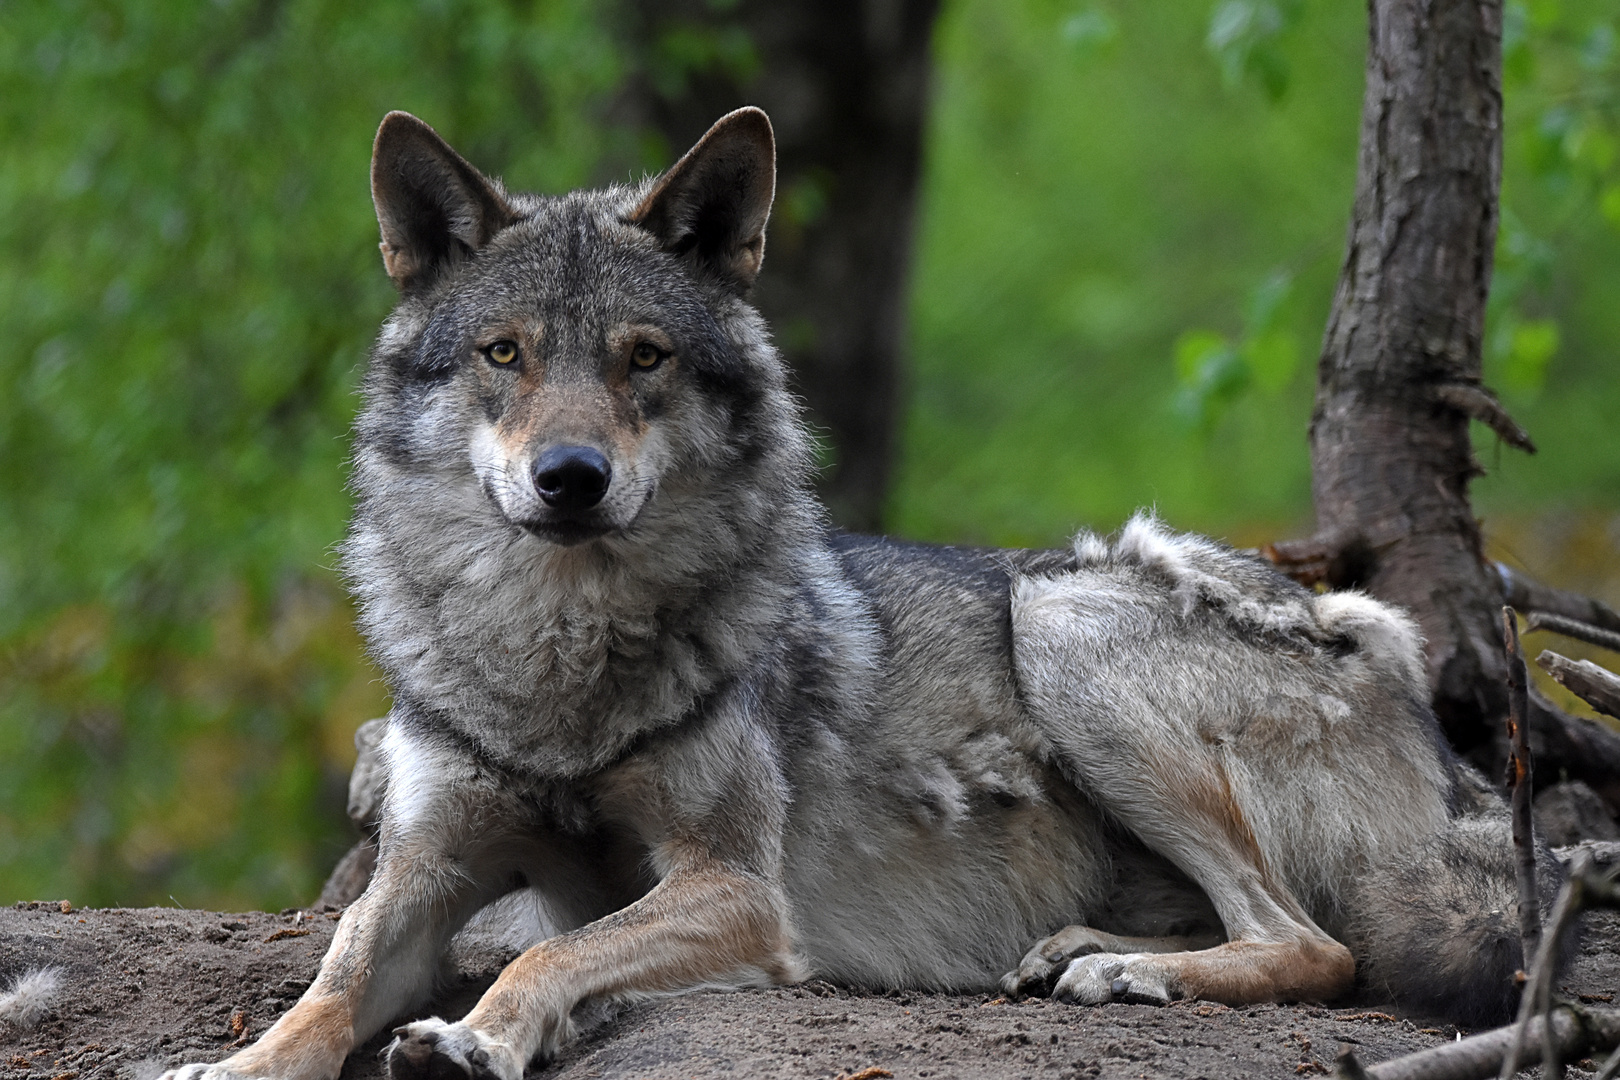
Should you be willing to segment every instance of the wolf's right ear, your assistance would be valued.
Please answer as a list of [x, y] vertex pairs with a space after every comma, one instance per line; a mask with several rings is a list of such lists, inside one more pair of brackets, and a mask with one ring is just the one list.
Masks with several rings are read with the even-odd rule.
[[765, 229], [774, 197], [775, 173], [775, 144], [771, 125], [764, 111], [746, 106], [723, 117], [656, 183], [628, 219], [653, 233], [667, 251], [692, 259], [700, 270], [721, 280], [738, 293], [746, 292], [757, 276], [763, 259]]
[[403, 293], [427, 286], [446, 265], [485, 245], [495, 234], [518, 218], [497, 185], [457, 154], [430, 126], [408, 113], [394, 111], [385, 116], [375, 139], [371, 172], [372, 193], [382, 235], [381, 248], [387, 273]]

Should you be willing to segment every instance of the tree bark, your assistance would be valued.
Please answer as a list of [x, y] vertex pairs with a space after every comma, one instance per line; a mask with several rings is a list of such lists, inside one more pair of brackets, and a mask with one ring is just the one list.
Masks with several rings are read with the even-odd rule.
[[1497, 226], [1501, 154], [1501, 0], [1370, 0], [1367, 72], [1356, 191], [1348, 244], [1323, 345], [1311, 431], [1318, 551], [1332, 585], [1358, 586], [1413, 613], [1426, 637], [1434, 705], [1449, 738], [1463, 752], [1493, 745], [1507, 705], [1499, 613], [1503, 585], [1483, 556], [1481, 535], [1468, 501], [1468, 482], [1482, 471], [1472, 453], [1468, 422], [1477, 417], [1499, 431], [1516, 429], [1481, 383], [1481, 341]]
[[[939, 0], [743, 0], [734, 6], [694, 1], [629, 0], [627, 32], [646, 61], [626, 98], [628, 108], [680, 153], [723, 113], [744, 104], [758, 104], [770, 114], [778, 143], [778, 198], [770, 229], [766, 265], [753, 297], [771, 324], [816, 423], [829, 438], [832, 461], [823, 476], [822, 491], [836, 521], [855, 529], [876, 530], [881, 523], [893, 459], [913, 222], [929, 82], [931, 31]], [[700, 39], [723, 44], [739, 30], [752, 45], [754, 63], [718, 60], [671, 74], [677, 42]]]

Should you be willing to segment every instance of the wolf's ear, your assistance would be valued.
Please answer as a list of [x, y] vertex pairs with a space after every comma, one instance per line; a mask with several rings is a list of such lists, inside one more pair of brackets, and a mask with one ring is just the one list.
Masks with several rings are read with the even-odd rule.
[[410, 114], [396, 111], [385, 116], [375, 140], [371, 172], [373, 198], [382, 234], [381, 248], [387, 273], [403, 293], [430, 283], [446, 264], [484, 246], [495, 234], [518, 218], [496, 185], [456, 153], [430, 126]]
[[775, 144], [771, 125], [763, 110], [747, 106], [722, 117], [657, 183], [632, 213], [629, 220], [651, 231], [669, 252], [692, 259], [700, 269], [730, 285], [739, 294], [748, 291], [762, 264], [766, 227], [775, 191]]

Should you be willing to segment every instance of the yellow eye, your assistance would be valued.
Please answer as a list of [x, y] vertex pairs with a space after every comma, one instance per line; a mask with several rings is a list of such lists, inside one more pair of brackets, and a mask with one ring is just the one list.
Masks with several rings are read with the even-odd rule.
[[501, 340], [491, 345], [485, 350], [488, 357], [491, 361], [499, 365], [509, 365], [517, 359], [519, 354], [516, 344], [508, 340]]
[[632, 361], [636, 367], [646, 370], [656, 367], [664, 358], [666, 354], [649, 342], [644, 341], [637, 344], [632, 352]]

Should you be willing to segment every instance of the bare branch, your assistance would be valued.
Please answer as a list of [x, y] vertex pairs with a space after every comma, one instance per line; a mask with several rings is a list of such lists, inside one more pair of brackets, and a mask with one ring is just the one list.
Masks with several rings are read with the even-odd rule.
[[1537, 664], [1545, 670], [1557, 681], [1599, 711], [1620, 719], [1620, 677], [1589, 661], [1576, 661], [1550, 651], [1543, 651], [1537, 658]]
[[1535, 454], [1536, 447], [1528, 434], [1508, 413], [1491, 391], [1477, 383], [1454, 382], [1438, 385], [1435, 392], [1441, 403], [1487, 425], [1508, 444], [1527, 453]]
[[1565, 616], [1552, 613], [1536, 612], [1527, 617], [1527, 631], [1545, 630], [1601, 647], [1611, 651], [1620, 652], [1620, 632], [1608, 630]]
[[1612, 808], [1620, 812], [1620, 736], [1601, 723], [1592, 719], [1574, 716], [1560, 709], [1533, 686], [1529, 689], [1529, 724], [1532, 746], [1544, 770], [1552, 774], [1561, 770], [1591, 786]]
[[1280, 571], [1307, 586], [1323, 582], [1335, 587], [1344, 587], [1358, 580], [1374, 553], [1375, 545], [1360, 531], [1335, 531], [1301, 539], [1277, 541], [1266, 545], [1259, 550], [1259, 554], [1273, 563]]
[[1527, 577], [1502, 563], [1493, 564], [1502, 582], [1504, 602], [1523, 612], [1539, 612], [1559, 615], [1620, 634], [1620, 614], [1602, 602], [1581, 594], [1548, 586]]
[[1502, 608], [1509, 705], [1507, 722], [1510, 747], [1506, 781], [1511, 792], [1512, 840], [1515, 849], [1519, 904], [1519, 919], [1522, 953], [1526, 963], [1540, 953], [1541, 929], [1536, 872], [1536, 855], [1533, 828], [1532, 793], [1534, 763], [1528, 743], [1528, 680], [1518, 634], [1516, 614], [1510, 605]]

